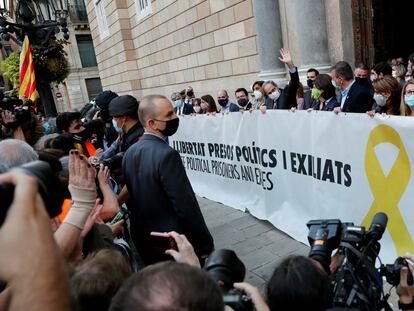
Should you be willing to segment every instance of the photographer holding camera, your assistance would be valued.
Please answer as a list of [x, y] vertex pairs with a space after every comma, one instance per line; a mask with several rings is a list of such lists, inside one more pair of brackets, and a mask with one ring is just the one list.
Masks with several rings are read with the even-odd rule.
[[0, 127], [1, 129], [0, 138], [13, 138], [25, 141], [31, 145], [34, 145], [40, 136], [43, 135], [42, 121], [38, 117], [33, 109], [33, 103], [31, 100], [24, 98], [23, 100], [7, 96], [4, 96], [4, 94], [0, 93]]
[[[122, 162], [124, 154], [128, 149], [132, 145], [139, 141], [145, 131], [138, 119], [138, 106], [139, 104], [135, 97], [128, 95], [114, 97], [109, 104], [109, 116], [112, 117], [112, 122], [115, 129], [119, 133], [119, 138], [114, 142], [112, 144], [109, 149], [104, 152], [99, 159], [106, 167], [107, 165], [113, 174], [115, 172], [120, 174], [119, 170], [122, 168]], [[91, 160], [96, 163], [96, 159]]]
[[[413, 274], [413, 268], [412, 264], [408, 264], [408, 266], [402, 267], [400, 273], [400, 282], [397, 287], [396, 291], [399, 297], [399, 308], [402, 310], [407, 310], [414, 311], [414, 284], [409, 285], [409, 276]], [[414, 262], [414, 255], [407, 255], [403, 257], [412, 263]]]

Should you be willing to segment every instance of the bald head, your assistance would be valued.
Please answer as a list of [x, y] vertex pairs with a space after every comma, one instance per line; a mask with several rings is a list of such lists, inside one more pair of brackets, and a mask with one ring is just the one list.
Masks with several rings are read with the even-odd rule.
[[164, 107], [167, 103], [171, 104], [167, 97], [160, 95], [148, 95], [141, 99], [138, 111], [139, 119], [142, 125], [147, 129], [147, 121], [151, 119], [157, 119]]
[[218, 98], [228, 98], [228, 94], [226, 90], [222, 89], [220, 91], [219, 89], [217, 96], [218, 94]]

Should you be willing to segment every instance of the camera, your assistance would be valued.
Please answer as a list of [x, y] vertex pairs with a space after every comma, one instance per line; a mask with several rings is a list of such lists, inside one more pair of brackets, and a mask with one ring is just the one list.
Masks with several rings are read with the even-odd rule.
[[[38, 183], [38, 189], [50, 218], [58, 216], [61, 212], [61, 208], [64, 198], [64, 193], [63, 188], [57, 176], [53, 173], [52, 169], [48, 163], [41, 161], [34, 161], [12, 169], [9, 171], [19, 171], [35, 178]], [[0, 184], [0, 226], [2, 225], [6, 216], [8, 208], [10, 207], [14, 197], [14, 186], [10, 184]]]
[[103, 165], [108, 167], [110, 170], [112, 172], [118, 169], [121, 169], [122, 167], [122, 163], [124, 155], [124, 152], [119, 152], [121, 153], [118, 153], [112, 157], [104, 160], [102, 162]]
[[[342, 223], [339, 219], [317, 220], [313, 220], [307, 223], [309, 230], [308, 238], [311, 248], [309, 257], [319, 262], [328, 274], [331, 254], [333, 250], [337, 248], [339, 253], [344, 256], [344, 260], [337, 272], [334, 280], [332, 283], [332, 295], [331, 299], [332, 307], [337, 308], [354, 308], [360, 310], [381, 310], [384, 306], [388, 297], [384, 297], [382, 289], [382, 276], [379, 269], [375, 269], [375, 262], [378, 256], [380, 249], [379, 239], [381, 239], [386, 227], [388, 219], [386, 214], [382, 213], [376, 213], [368, 230], [361, 226], [356, 226], [352, 223]], [[395, 269], [393, 271], [395, 275]]]
[[[409, 267], [408, 263], [404, 258], [400, 257], [398, 257], [393, 264], [390, 264], [382, 265], [380, 269], [381, 273], [381, 275], [385, 276], [388, 283], [394, 286], [398, 286], [400, 282], [400, 274], [401, 268], [405, 267]], [[407, 279], [407, 284], [409, 285], [413, 285], [414, 281], [412, 273], [409, 273]]]
[[25, 105], [23, 105], [23, 101], [17, 98], [9, 97], [10, 96], [6, 96], [1, 100], [0, 101], [0, 107], [1, 109], [11, 111], [14, 116], [16, 120], [13, 124], [9, 124], [9, 126], [13, 126], [14, 123], [20, 123], [29, 122], [31, 119], [31, 113], [30, 108], [33, 103], [32, 101], [28, 100]]
[[233, 283], [238, 282], [242, 282], [244, 279], [246, 270], [244, 265], [237, 256], [234, 251], [225, 249], [217, 250], [210, 254], [205, 264], [204, 268], [208, 273], [212, 279], [218, 283], [223, 293], [223, 299], [224, 303], [236, 311], [253, 311], [253, 303], [250, 297], [246, 295], [243, 291], [233, 288]]

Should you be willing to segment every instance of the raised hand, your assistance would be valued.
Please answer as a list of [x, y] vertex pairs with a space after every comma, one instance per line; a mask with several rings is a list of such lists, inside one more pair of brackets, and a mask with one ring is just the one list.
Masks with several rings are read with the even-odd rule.
[[281, 57], [279, 57], [279, 60], [288, 65], [290, 69], [291, 68], [295, 66], [294, 65], [292, 61], [292, 58], [290, 52], [287, 48], [282, 48], [281, 47], [280, 52]]

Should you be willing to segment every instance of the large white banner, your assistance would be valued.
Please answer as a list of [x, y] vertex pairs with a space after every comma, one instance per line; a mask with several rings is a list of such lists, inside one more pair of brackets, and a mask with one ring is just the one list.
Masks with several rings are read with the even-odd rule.
[[342, 222], [351, 222], [369, 227], [373, 216], [378, 211], [384, 211], [389, 217], [387, 230], [381, 241], [382, 249], [380, 257], [388, 263], [393, 262], [396, 256], [409, 252], [414, 254], [414, 183], [411, 172], [414, 161], [414, 117], [388, 117], [378, 116], [371, 118], [364, 114], [335, 114], [331, 112], [281, 111], [269, 111], [265, 114], [258, 112], [208, 116], [202, 115], [181, 117], [179, 130], [170, 140], [171, 146], [180, 152], [186, 170], [195, 192], [199, 195], [241, 210], [247, 210], [256, 217], [269, 220], [274, 226], [306, 244], [308, 231], [306, 224], [311, 219], [339, 218]]

